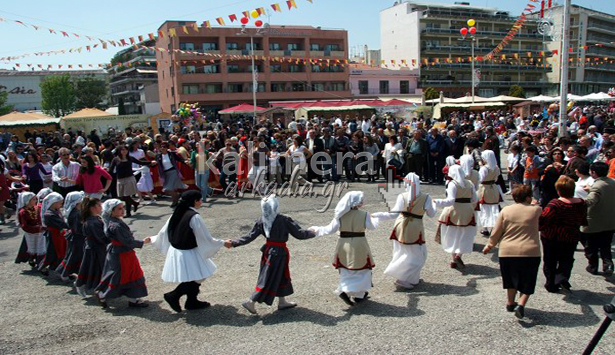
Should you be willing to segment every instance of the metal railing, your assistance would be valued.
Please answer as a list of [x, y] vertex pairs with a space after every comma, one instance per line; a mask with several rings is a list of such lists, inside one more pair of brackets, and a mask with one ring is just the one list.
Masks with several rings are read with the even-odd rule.
[[[471, 49], [470, 45], [466, 47], [462, 46], [441, 46], [425, 45], [421, 47], [421, 51], [451, 53], [449, 52], [460, 53], [469, 53]], [[500, 51], [500, 53], [505, 54], [518, 54], [521, 56], [523, 56], [530, 52], [537, 55], [542, 51], [535, 49], [521, 49], [505, 48]], [[495, 48], [494, 46], [488, 47], [475, 47], [475, 51], [481, 53], [488, 53]], [[545, 54], [549, 57], [552, 57], [551, 51], [545, 50]]]
[[[504, 86], [519, 85], [523, 87], [540, 87], [544, 86], [553, 85], [554, 84], [545, 83], [538, 81], [485, 81], [481, 80], [478, 86]], [[470, 80], [424, 80], [420, 82], [422, 87], [433, 86], [470, 86], [473, 82]]]
[[[455, 35], [459, 35], [459, 29], [452, 29], [430, 28], [426, 28], [421, 30], [421, 34], [427, 33], [444, 34]], [[504, 37], [508, 34], [507, 32], [485, 31], [481, 31], [478, 33], [482, 36], [492, 36], [500, 38]], [[522, 38], [529, 38], [542, 39], [544, 36], [538, 33], [517, 33], [515, 37]]]
[[508, 16], [504, 15], [492, 14], [480, 13], [472, 11], [472, 12], [455, 11], [439, 10], [433, 10], [423, 10], [423, 15], [430, 17], [442, 17], [459, 19], [461, 18], [486, 19], [492, 21], [515, 22], [517, 19], [517, 17]]
[[[544, 66], [526, 65], [520, 65], [514, 64], [510, 65], [504, 64], [490, 64], [480, 63], [476, 65], [481, 69], [500, 70], [528, 70], [551, 71], [553, 66], [542, 67]], [[442, 63], [436, 64], [423, 65], [421, 69], [428, 70], [432, 68], [441, 69], [441, 68], [448, 69], [465, 69], [470, 70], [470, 63]]]

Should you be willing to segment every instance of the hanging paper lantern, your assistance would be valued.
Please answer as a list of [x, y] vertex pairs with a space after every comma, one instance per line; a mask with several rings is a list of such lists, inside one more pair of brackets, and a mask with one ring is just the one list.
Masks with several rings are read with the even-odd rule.
[[260, 20], [256, 20], [258, 21], [255, 21], [255, 26], [257, 27], [261, 27], [263, 24], [264, 23]]
[[241, 22], [244, 26], [245, 25], [249, 23], [249, 19], [248, 17], [245, 17], [241, 18]]
[[472, 27], [469, 29], [469, 33], [472, 35], [476, 34], [477, 30], [476, 31], [476, 27]]
[[252, 17], [254, 18], [258, 18], [260, 15], [258, 11], [257, 10], [253, 10], [251, 13]]
[[461, 28], [460, 32], [462, 36], [466, 36], [468, 33], [468, 29], [464, 27], [465, 28]]
[[472, 27], [473, 26], [475, 25], [476, 21], [473, 19], [469, 19], [467, 22], [468, 26]]

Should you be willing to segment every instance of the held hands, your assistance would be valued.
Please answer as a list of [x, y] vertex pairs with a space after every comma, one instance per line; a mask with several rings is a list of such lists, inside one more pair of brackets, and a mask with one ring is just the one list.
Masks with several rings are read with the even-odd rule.
[[231, 240], [228, 240], [224, 241], [224, 246], [228, 249], [234, 248], [233, 247], [233, 245]]
[[151, 237], [146, 237], [143, 241], [144, 244], [151, 244]]

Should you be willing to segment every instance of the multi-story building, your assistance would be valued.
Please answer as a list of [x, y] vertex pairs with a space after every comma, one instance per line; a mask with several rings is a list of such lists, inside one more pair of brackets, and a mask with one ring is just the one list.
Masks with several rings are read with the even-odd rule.
[[[156, 56], [153, 50], [141, 47], [137, 49], [131, 47], [121, 51], [116, 54], [111, 63], [113, 66], [109, 69], [111, 98], [112, 104], [123, 108], [123, 114], [139, 114], [150, 113], [145, 110], [147, 102], [143, 101], [141, 95], [145, 87], [157, 84], [158, 80], [156, 65]], [[152, 47], [156, 44], [154, 40], [149, 40], [138, 44], [141, 46]]]
[[[381, 57], [388, 65], [392, 60], [399, 64], [404, 60], [409, 65], [421, 65], [420, 82], [422, 88], [432, 87], [438, 91], [443, 91], [446, 96], [462, 96], [471, 91], [472, 74], [471, 65], [468, 60], [458, 62], [457, 58], [471, 58], [471, 43], [469, 38], [462, 40], [460, 29], [467, 26], [467, 20], [472, 19], [476, 21], [477, 34], [475, 44], [475, 58], [482, 57], [492, 51], [508, 33], [517, 18], [494, 8], [477, 7], [465, 2], [450, 5], [434, 3], [413, 2], [397, 2], [392, 7], [382, 10], [380, 14], [381, 32]], [[521, 85], [528, 95], [546, 94], [557, 91], [556, 86], [547, 82], [547, 75], [552, 69], [550, 65], [545, 65], [543, 54], [550, 56], [543, 42], [545, 37], [538, 33], [536, 21], [526, 21], [525, 25], [500, 53], [494, 62], [475, 62], [476, 69], [480, 70], [480, 82], [476, 91], [477, 95], [489, 97], [507, 93], [512, 85]], [[507, 56], [502, 61], [501, 55]]]
[[[569, 54], [571, 61], [569, 68], [569, 92], [578, 95], [585, 95], [600, 92], [607, 92], [609, 88], [614, 86], [615, 80], [615, 65], [607, 62], [615, 60], [615, 16], [572, 4], [570, 11], [570, 49]], [[561, 31], [563, 19], [563, 6], [559, 4], [546, 12], [547, 17], [551, 18], [554, 24], [554, 28]], [[550, 82], [559, 84], [561, 75], [561, 66], [558, 61], [553, 67], [553, 71], [547, 75]], [[547, 43], [549, 50], [560, 50], [561, 45], [559, 41]], [[536, 13], [531, 16], [537, 20], [540, 13]], [[603, 46], [595, 46], [599, 43]]]
[[0, 70], [0, 92], [4, 91], [8, 92], [8, 103], [14, 106], [15, 110], [22, 111], [35, 110], [42, 110], [42, 97], [40, 84], [47, 76], [62, 75], [70, 74], [71, 78], [90, 77], [107, 81], [108, 77], [107, 72], [102, 70], [79, 70], [57, 71], [28, 71]]
[[376, 67], [364, 64], [350, 64], [350, 87], [353, 98], [376, 98], [420, 96], [422, 93], [418, 87], [419, 73], [418, 69], [410, 70], [411, 69], [398, 70]]
[[[350, 98], [349, 79], [349, 68], [343, 64], [348, 58], [348, 36], [346, 30], [328, 30], [305, 26], [267, 26], [257, 34], [255, 29], [247, 29], [243, 34], [239, 28], [198, 28], [198, 33], [193, 30], [193, 22], [167, 21], [158, 29], [164, 32], [176, 27], [176, 36], [159, 37], [155, 46], [169, 51], [157, 51], [159, 88], [162, 110], [173, 112], [183, 102], [198, 103], [204, 112], [214, 112], [240, 103], [253, 103], [252, 87], [253, 81], [251, 54], [257, 58], [254, 66], [257, 73], [257, 105], [268, 105], [269, 101], [333, 99]], [[314, 65], [309, 59], [326, 59]], [[188, 26], [188, 34], [178, 28]], [[284, 61], [275, 61], [270, 58], [284, 58]], [[252, 49], [251, 36], [254, 44]]]

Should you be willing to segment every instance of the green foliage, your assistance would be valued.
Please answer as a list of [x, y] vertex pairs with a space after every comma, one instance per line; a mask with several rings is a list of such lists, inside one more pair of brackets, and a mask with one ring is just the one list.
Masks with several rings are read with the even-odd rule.
[[125, 53], [117, 53], [111, 60], [111, 64], [114, 66], [119, 63], [124, 63], [134, 58], [134, 54], [132, 52], [129, 52]]
[[434, 88], [430, 87], [429, 87], [424, 90], [425, 100], [430, 100], [439, 98], [439, 92], [437, 92]]
[[512, 85], [510, 88], [509, 92], [509, 96], [521, 98], [525, 98], [525, 94], [524, 90], [521, 86], [517, 85]]
[[47, 76], [40, 84], [42, 99], [42, 108], [44, 113], [56, 117], [62, 117], [69, 114], [75, 110], [76, 104], [75, 87], [69, 74], [58, 76]]
[[0, 91], [0, 115], [4, 115], [9, 113], [13, 111], [13, 106], [8, 104], [7, 105], [8, 98], [8, 94], [6, 91], [2, 91], [1, 93]]
[[103, 80], [90, 77], [81, 77], [74, 80], [76, 100], [76, 109], [91, 108], [105, 109], [103, 102], [107, 98], [108, 92], [107, 83]]

